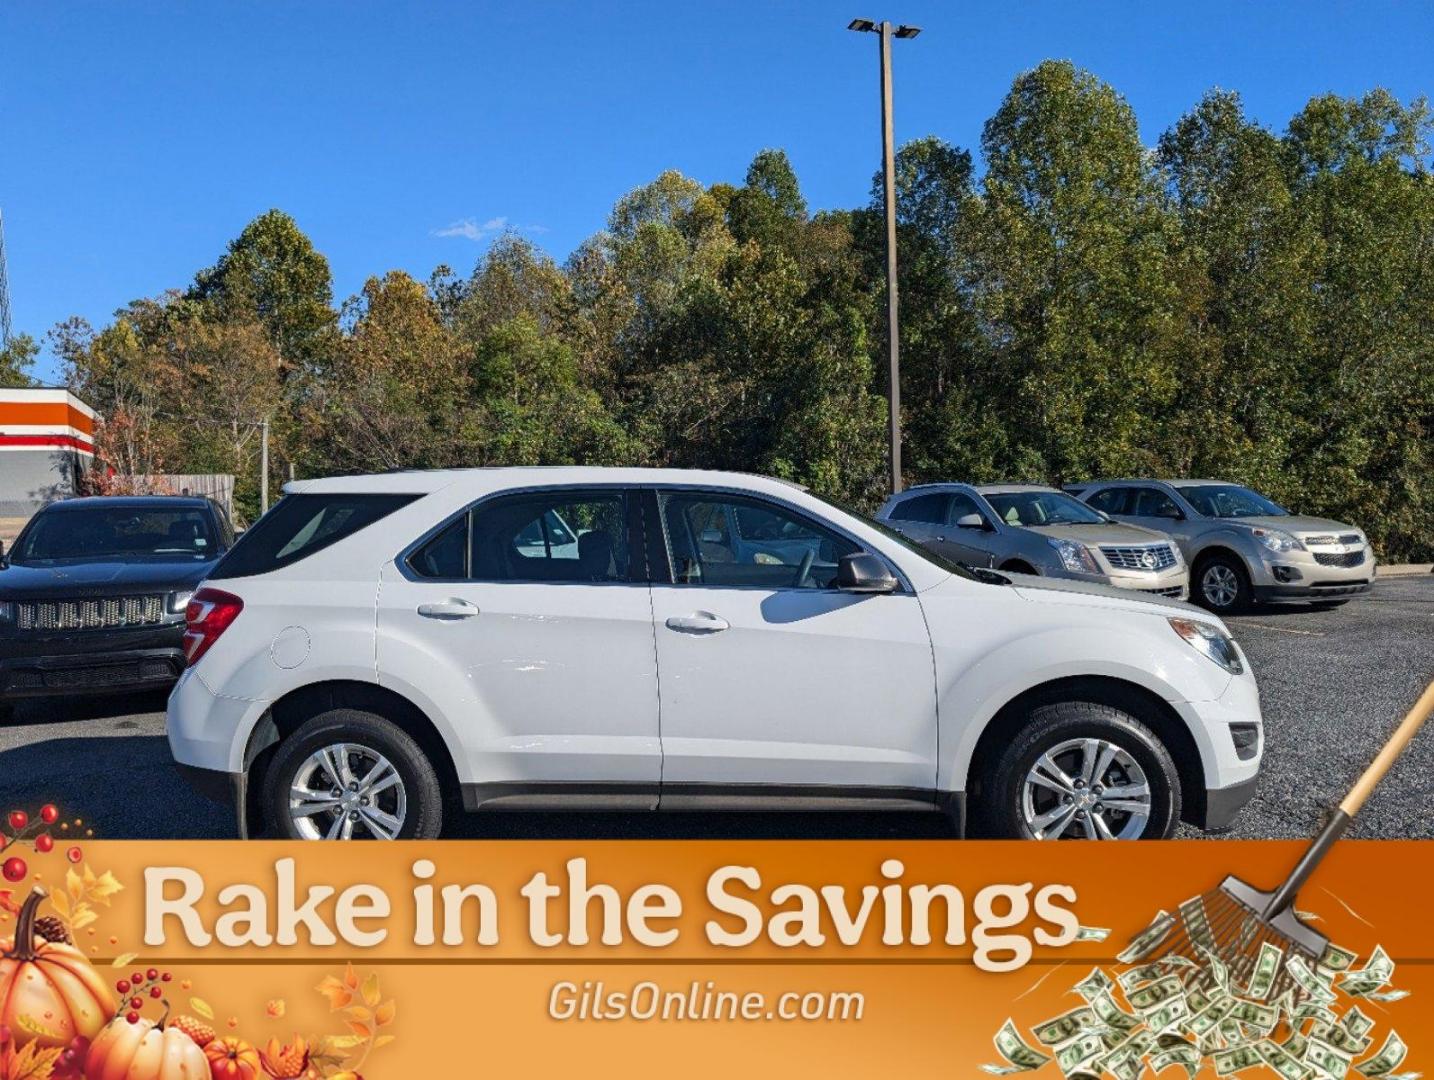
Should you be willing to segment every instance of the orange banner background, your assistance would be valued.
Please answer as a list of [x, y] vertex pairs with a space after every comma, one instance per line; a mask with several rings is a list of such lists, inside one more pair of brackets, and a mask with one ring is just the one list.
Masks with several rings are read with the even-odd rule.
[[[137, 953], [127, 966], [170, 968], [193, 987], [177, 994], [179, 1012], [190, 993], [211, 1004], [222, 1034], [229, 1021], [251, 1042], [335, 1029], [335, 1017], [314, 987], [352, 962], [361, 974], [373, 972], [397, 1007], [393, 1043], [375, 1052], [362, 1070], [367, 1077], [470, 1076], [510, 1067], [549, 1077], [571, 1070], [602, 1077], [676, 1069], [697, 1077], [743, 1072], [774, 1077], [817, 1069], [830, 1076], [863, 1076], [912, 1067], [975, 1076], [980, 1062], [999, 1061], [990, 1038], [1009, 1015], [1023, 1029], [1081, 1003], [1068, 989], [1095, 965], [1113, 966], [1115, 952], [1157, 912], [1212, 888], [1231, 871], [1262, 888], [1274, 886], [1302, 849], [1287, 842], [1178, 842], [1114, 845], [959, 842], [460, 842], [354, 846], [221, 842], [89, 842], [84, 857], [95, 871], [111, 870], [124, 886], [79, 943], [103, 970], [117, 954]], [[889, 884], [877, 869], [885, 859], [901, 859], [904, 884], [951, 882], [969, 901], [983, 885], [1068, 883], [1078, 891], [1074, 909], [1083, 924], [1112, 928], [1108, 941], [1036, 949], [1033, 961], [1018, 971], [998, 975], [976, 969], [969, 946], [935, 945], [884, 947], [876, 929], [850, 948], [830, 939], [823, 947], [778, 948], [764, 938], [742, 949], [714, 947], [704, 936], [706, 878], [723, 865], [754, 866], [763, 878], [758, 897], [785, 883], [851, 887]], [[206, 882], [206, 925], [213, 926], [214, 896], [226, 885], [247, 881], [274, 895], [273, 866], [279, 858], [296, 858], [299, 885], [380, 885], [393, 901], [388, 940], [374, 948], [297, 946], [198, 949], [176, 940], [157, 950], [143, 945], [144, 868], [179, 865], [197, 870]], [[1318, 914], [1320, 931], [1364, 956], [1379, 942], [1398, 964], [1393, 984], [1412, 993], [1404, 1001], [1364, 1006], [1383, 1030], [1393, 1025], [1412, 1049], [1400, 1072], [1423, 1071], [1433, 1060], [1423, 1038], [1434, 993], [1434, 923], [1425, 918], [1434, 871], [1434, 842], [1346, 842], [1336, 849], [1302, 896], [1299, 908]], [[676, 991], [695, 980], [733, 991], [857, 991], [866, 999], [861, 1021], [558, 1021], [548, 1015], [549, 990], [560, 980], [625, 989], [645, 978]], [[624, 897], [642, 884], [665, 883], [684, 901], [677, 943], [662, 949], [636, 945], [539, 948], [530, 941], [521, 885], [540, 870], [562, 883], [567, 859], [587, 859], [589, 881], [614, 885]], [[411, 865], [422, 857], [437, 864], [434, 885], [485, 883], [499, 895], [501, 941], [490, 948], [469, 944], [420, 948], [412, 944]], [[61, 889], [66, 864], [58, 853], [32, 860], [41, 884]]]

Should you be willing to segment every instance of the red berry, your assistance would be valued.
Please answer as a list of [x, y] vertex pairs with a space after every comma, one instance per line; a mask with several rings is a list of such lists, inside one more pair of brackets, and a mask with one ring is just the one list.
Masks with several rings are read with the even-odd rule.
[[146, 979], [149, 981], [153, 981], [159, 978], [159, 971], [155, 968], [149, 968], [146, 973]]
[[150, 994], [151, 998], [158, 999], [162, 996], [162, 988], [158, 986], [151, 987]]
[[130, 984], [128, 980], [124, 979], [120, 979], [116, 984], [116, 989], [119, 994], [124, 995], [128, 993], [130, 989]]
[[57, 807], [53, 804], [45, 804], [40, 811], [40, 817], [43, 822], [47, 824], [52, 824], [58, 819], [59, 813]]
[[132, 1009], [139, 1009], [143, 1007], [144, 1001], [142, 997], [136, 996], [131, 998], [129, 1004]]
[[17, 810], [10, 812], [8, 820], [12, 830], [19, 831], [25, 829], [29, 822], [29, 817], [24, 811]]
[[135, 972], [130, 978], [131, 983], [137, 987], [143, 982], [143, 974], [140, 972]]
[[83, 857], [82, 849], [78, 846], [72, 846], [67, 850], [66, 855], [67, 859], [72, 863], [79, 863]]
[[172, 979], [172, 974], [169, 972], [164, 972], [161, 977], [162, 982], [170, 982]]
[[140, 1018], [139, 1012], [131, 1011], [126, 1014], [126, 1021], [131, 1024], [137, 1024]]
[[7, 880], [13, 883], [23, 880], [28, 872], [28, 867], [25, 861], [18, 856], [6, 859], [0, 871]]
[[36, 851], [40, 853], [48, 853], [54, 848], [54, 839], [47, 833], [43, 833], [36, 837], [34, 844]]

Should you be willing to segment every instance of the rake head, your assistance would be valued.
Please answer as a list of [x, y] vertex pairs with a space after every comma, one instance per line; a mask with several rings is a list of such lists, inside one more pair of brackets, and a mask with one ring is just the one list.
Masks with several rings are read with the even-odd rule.
[[[1273, 1002], [1291, 990], [1297, 999], [1305, 993], [1286, 967], [1291, 956], [1300, 956], [1312, 972], [1329, 943], [1328, 938], [1300, 921], [1288, 906], [1268, 915], [1276, 891], [1262, 891], [1231, 875], [1214, 891], [1181, 904], [1175, 925], [1148, 959], [1155, 960], [1180, 957], [1193, 963], [1194, 968], [1185, 968], [1187, 983], [1212, 987], [1218, 983], [1212, 956], [1225, 967], [1231, 992]], [[1279, 964], [1266, 988], [1258, 987], [1250, 994], [1263, 947], [1266, 943], [1280, 950]]]

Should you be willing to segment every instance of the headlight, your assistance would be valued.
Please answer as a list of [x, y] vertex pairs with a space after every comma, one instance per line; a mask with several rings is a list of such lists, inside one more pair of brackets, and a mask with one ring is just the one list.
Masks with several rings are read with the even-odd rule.
[[1262, 528], [1253, 528], [1252, 533], [1259, 542], [1271, 551], [1278, 553], [1305, 550], [1304, 545], [1292, 535], [1281, 530]]
[[1173, 630], [1199, 652], [1229, 672], [1236, 675], [1243, 673], [1244, 667], [1232, 638], [1215, 627], [1203, 622], [1189, 619], [1172, 617], [1168, 621]]
[[1099, 574], [1101, 571], [1090, 551], [1085, 545], [1063, 538], [1048, 538], [1048, 542], [1056, 550], [1065, 569], [1075, 573]]
[[0, 601], [0, 623], [7, 623], [11, 621], [13, 617], [13, 605], [7, 601]]
[[167, 607], [168, 612], [174, 614], [183, 613], [193, 595], [193, 590], [185, 590], [170, 593], [168, 598]]

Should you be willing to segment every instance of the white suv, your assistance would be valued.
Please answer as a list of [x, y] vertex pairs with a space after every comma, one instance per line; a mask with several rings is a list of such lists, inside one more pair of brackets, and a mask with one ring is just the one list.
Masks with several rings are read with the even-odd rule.
[[1164, 838], [1183, 820], [1222, 829], [1252, 794], [1263, 743], [1257, 685], [1220, 619], [1178, 602], [1085, 583], [961, 569], [878, 524], [777, 479], [718, 472], [573, 467], [416, 472], [298, 482], [229, 552], [188, 606], [185, 672], [169, 700], [167, 726], [173, 756], [198, 788], [236, 801], [241, 833], [313, 838], [434, 837], [453, 808], [697, 809], [924, 808], [948, 813], [960, 833], [970, 813], [985, 835], [1044, 838]]

